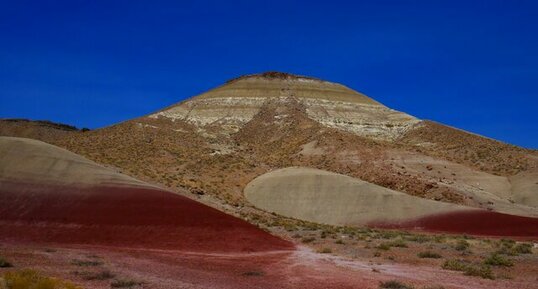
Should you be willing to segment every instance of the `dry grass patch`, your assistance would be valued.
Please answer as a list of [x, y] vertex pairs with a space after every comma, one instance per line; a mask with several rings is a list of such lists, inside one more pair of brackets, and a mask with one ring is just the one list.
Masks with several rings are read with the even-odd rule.
[[55, 278], [49, 277], [44, 276], [37, 272], [33, 270], [24, 270], [20, 271], [12, 272], [7, 272], [3, 274], [0, 278], [0, 288], [11, 289], [80, 289], [82, 288], [73, 284], [73, 283]]

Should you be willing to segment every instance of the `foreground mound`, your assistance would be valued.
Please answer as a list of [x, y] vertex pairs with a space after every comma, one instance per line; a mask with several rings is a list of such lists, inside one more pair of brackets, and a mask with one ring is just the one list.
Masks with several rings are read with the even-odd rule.
[[186, 198], [149, 185], [96, 164], [68, 151], [37, 141], [19, 138], [0, 137], [0, 237], [1, 241], [22, 242], [59, 243], [173, 249], [177, 250], [223, 252], [254, 251], [289, 249], [292, 245], [241, 220]]
[[354, 178], [330, 172], [316, 169], [292, 167], [269, 172], [255, 179], [246, 186], [245, 191], [246, 197], [251, 203], [260, 208], [287, 216], [310, 221], [336, 225], [369, 225], [392, 228], [405, 228], [488, 235], [511, 236], [538, 236], [538, 219], [528, 217], [516, 216], [423, 199], [388, 189]]

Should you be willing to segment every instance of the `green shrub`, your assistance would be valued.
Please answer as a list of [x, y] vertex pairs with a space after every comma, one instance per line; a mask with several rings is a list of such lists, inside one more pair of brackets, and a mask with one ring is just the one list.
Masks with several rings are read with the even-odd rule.
[[465, 270], [469, 265], [469, 263], [463, 260], [455, 259], [448, 259], [450, 260], [446, 260], [442, 265], [442, 268], [447, 270], [458, 271], [465, 271]]
[[5, 289], [81, 289], [81, 288], [69, 282], [54, 278], [42, 276], [42, 275], [33, 270], [23, 270], [21, 271], [11, 272], [7, 272], [0, 276], [4, 279]]
[[485, 279], [495, 279], [492, 271], [490, 267], [486, 265], [482, 265], [480, 266], [469, 266], [465, 268], [464, 273], [465, 275], [470, 276], [476, 276], [481, 277]]
[[396, 239], [398, 240], [395, 240], [389, 243], [390, 246], [393, 247], [407, 248], [408, 247], [405, 241], [401, 239]]
[[6, 268], [14, 266], [4, 258], [2, 257], [0, 257], [0, 268]]
[[379, 288], [382, 289], [413, 289], [414, 287], [403, 283], [398, 281], [392, 280], [393, 281], [382, 282], [379, 284]]
[[484, 264], [494, 266], [498, 266], [509, 267], [513, 266], [513, 264], [510, 260], [506, 258], [501, 255], [497, 254], [493, 253], [495, 254], [491, 254], [488, 258], [484, 260]]
[[532, 249], [533, 245], [529, 243], [519, 243], [521, 244], [517, 244], [514, 248], [514, 251], [519, 254], [532, 254]]
[[376, 247], [377, 249], [386, 251], [390, 250], [391, 246], [387, 243], [382, 243], [377, 246]]
[[443, 257], [439, 254], [434, 252], [426, 251], [424, 252], [422, 252], [418, 253], [418, 257], [423, 258], [432, 258], [437, 259]]
[[465, 275], [472, 276], [478, 276], [487, 279], [494, 279], [493, 271], [492, 273], [490, 266], [483, 264], [477, 266], [463, 260], [449, 259], [451, 260], [446, 260], [442, 266], [443, 269], [455, 271], [462, 271]]

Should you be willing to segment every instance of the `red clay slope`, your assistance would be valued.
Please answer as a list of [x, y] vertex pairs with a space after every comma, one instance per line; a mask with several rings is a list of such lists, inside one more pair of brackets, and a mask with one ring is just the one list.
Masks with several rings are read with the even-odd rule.
[[434, 232], [441, 232], [490, 236], [505, 236], [531, 238], [533, 239], [538, 238], [538, 218], [525, 217], [506, 214], [495, 212], [479, 210], [470, 210], [468, 211], [460, 211], [431, 215], [413, 220], [390, 224], [384, 223], [371, 224], [372, 226], [377, 227], [399, 229], [410, 229]]
[[290, 243], [269, 234], [243, 221], [184, 197], [156, 189], [129, 187], [95, 186], [91, 187], [59, 186], [2, 182], [0, 188], [0, 240], [13, 241], [80, 244], [168, 249], [191, 251], [232, 252], [246, 252], [288, 249], [293, 247]]

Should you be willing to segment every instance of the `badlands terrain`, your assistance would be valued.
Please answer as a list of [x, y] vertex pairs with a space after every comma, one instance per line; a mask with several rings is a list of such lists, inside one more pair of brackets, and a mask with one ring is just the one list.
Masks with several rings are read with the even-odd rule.
[[340, 84], [278, 71], [237, 77], [214, 89], [145, 116], [96, 130], [80, 130], [68, 125], [20, 119], [0, 120], [0, 268], [0, 274], [11, 274], [27, 268], [87, 288], [132, 287], [137, 288], [538, 288], [538, 152], [504, 143], [399, 112]]

